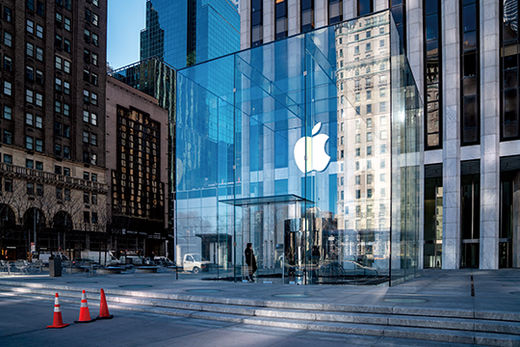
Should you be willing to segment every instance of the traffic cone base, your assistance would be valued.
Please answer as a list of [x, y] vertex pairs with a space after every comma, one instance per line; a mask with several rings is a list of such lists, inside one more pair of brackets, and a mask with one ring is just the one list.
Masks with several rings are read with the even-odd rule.
[[105, 294], [103, 289], [101, 287], [100, 294], [100, 312], [97, 318], [98, 319], [112, 319], [113, 317], [114, 316], [109, 314], [108, 306], [106, 300]]
[[54, 312], [53, 323], [52, 325], [47, 326], [47, 328], [56, 329], [63, 328], [68, 326], [71, 324], [67, 324], [63, 323], [60, 306], [59, 302], [58, 293], [56, 293], [55, 296]]
[[45, 328], [54, 329], [58, 329], [66, 327], [70, 325], [71, 324], [63, 324], [59, 325], [50, 325]]
[[92, 319], [89, 312], [86, 296], [85, 289], [84, 291], [83, 289], [82, 294], [79, 319], [73, 322], [78, 323], [87, 323], [95, 321], [97, 319]]

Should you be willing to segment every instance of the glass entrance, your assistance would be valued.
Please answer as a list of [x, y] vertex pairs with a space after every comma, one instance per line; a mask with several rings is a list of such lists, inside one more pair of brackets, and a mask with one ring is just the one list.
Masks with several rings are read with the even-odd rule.
[[424, 268], [442, 268], [442, 258], [443, 204], [442, 168], [442, 167], [442, 165], [431, 165], [425, 166], [424, 218]]
[[479, 268], [479, 262], [480, 228], [480, 160], [461, 162], [461, 169], [462, 173], [461, 180], [461, 236], [462, 243], [461, 262], [461, 268]]

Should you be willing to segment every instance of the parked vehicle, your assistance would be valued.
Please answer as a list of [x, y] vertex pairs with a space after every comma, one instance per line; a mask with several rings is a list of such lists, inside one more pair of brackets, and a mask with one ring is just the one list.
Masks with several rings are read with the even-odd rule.
[[[46, 252], [42, 252], [39, 254], [37, 259], [33, 258], [33, 262], [35, 262], [37, 260], [41, 261], [44, 265], [48, 265], [49, 263], [49, 258], [51, 257], [51, 253]], [[65, 261], [69, 261], [68, 257], [61, 253], [60, 253], [56, 252], [58, 253], [53, 253], [53, 256], [56, 257], [60, 257], [61, 262]]]
[[164, 256], [155, 256], [154, 259], [155, 266], [156, 265], [167, 267], [175, 267], [175, 263], [168, 258]]
[[111, 251], [104, 251], [98, 252], [100, 251], [94, 251], [85, 250], [81, 251], [81, 258], [84, 259], [88, 259], [101, 265], [117, 265], [120, 261], [113, 255]]
[[200, 254], [194, 253], [185, 253], [183, 259], [182, 267], [184, 271], [189, 271], [195, 274], [199, 273], [201, 270], [205, 270], [210, 261], [203, 261], [201, 258]]

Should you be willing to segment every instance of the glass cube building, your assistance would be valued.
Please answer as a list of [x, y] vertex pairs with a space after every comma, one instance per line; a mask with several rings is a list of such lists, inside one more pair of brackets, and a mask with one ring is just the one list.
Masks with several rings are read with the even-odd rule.
[[358, 284], [397, 283], [413, 276], [417, 268], [419, 219], [420, 165], [422, 161], [422, 103], [390, 12], [383, 11], [242, 51], [179, 70], [177, 74], [175, 252], [176, 263], [208, 279], [241, 281], [247, 278], [249, 271], [244, 253], [248, 243], [252, 244], [258, 269], [255, 274], [259, 282], [295, 284]]

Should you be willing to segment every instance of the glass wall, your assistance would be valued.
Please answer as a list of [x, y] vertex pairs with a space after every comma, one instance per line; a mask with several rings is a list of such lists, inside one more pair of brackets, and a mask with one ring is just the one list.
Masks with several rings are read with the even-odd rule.
[[[422, 145], [419, 127], [422, 123], [422, 105], [395, 26], [388, 10], [263, 45], [181, 70], [177, 73], [177, 157], [176, 262], [183, 267], [183, 276], [199, 276], [211, 280], [247, 281], [252, 267], [249, 244], [254, 255], [257, 269], [253, 277], [257, 282], [296, 284], [375, 284], [389, 281], [398, 282], [414, 274], [417, 263], [419, 172]], [[218, 71], [234, 71], [224, 75]]]

